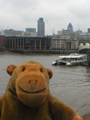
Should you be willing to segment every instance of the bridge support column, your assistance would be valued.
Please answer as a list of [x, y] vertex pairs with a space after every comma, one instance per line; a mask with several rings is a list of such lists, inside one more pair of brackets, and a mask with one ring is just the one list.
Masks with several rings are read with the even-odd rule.
[[87, 53], [87, 66], [90, 66], [90, 50], [88, 50]]

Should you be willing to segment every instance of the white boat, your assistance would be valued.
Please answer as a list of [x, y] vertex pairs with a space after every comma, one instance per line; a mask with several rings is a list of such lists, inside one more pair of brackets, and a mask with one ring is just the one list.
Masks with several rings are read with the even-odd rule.
[[56, 61], [52, 62], [52, 65], [62, 65], [63, 64], [68, 66], [75, 65], [85, 65], [83, 64], [87, 62], [87, 55], [83, 54], [85, 55], [81, 55], [77, 53], [73, 53], [67, 56], [59, 56], [59, 57]]

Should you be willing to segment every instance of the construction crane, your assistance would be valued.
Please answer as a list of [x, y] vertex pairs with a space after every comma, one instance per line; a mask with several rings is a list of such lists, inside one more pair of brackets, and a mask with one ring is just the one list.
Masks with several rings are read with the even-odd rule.
[[45, 20], [47, 23], [53, 35], [55, 35], [55, 29], [53, 28], [52, 30], [51, 27], [47, 20]]

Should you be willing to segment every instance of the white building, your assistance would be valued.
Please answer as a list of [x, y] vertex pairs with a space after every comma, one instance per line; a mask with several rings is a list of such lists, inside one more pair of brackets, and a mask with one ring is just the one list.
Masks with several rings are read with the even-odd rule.
[[22, 36], [23, 35], [23, 31], [18, 31], [11, 29], [8, 30], [6, 29], [2, 31], [2, 35], [7, 36]]
[[78, 49], [78, 40], [77, 39], [73, 39], [69, 37], [67, 38], [64, 37], [62, 38], [63, 37], [59, 38], [55, 37], [57, 38], [53, 37], [51, 41], [51, 48], [54, 49], [60, 49], [71, 50]]
[[31, 36], [36, 37], [36, 32], [32, 31], [32, 32], [27, 31], [29, 32], [24, 32], [24, 35], [22, 36]]
[[34, 31], [30, 31], [32, 32], [28, 31], [27, 32], [21, 31], [17, 31], [12, 29], [6, 30], [8, 29], [2, 31], [2, 35], [7, 36], [30, 36], [28, 37], [32, 36], [30, 37], [34, 36], [35, 37], [36, 36], [36, 32]]

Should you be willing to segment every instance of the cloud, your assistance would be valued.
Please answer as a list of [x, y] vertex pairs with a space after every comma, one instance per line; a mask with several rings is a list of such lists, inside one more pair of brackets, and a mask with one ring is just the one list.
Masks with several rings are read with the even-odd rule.
[[90, 18], [90, 13], [89, 15], [90, 8], [90, 4], [89, 0], [83, 1], [79, 0], [78, 2], [74, 2], [70, 4], [72, 5], [68, 8], [69, 10], [74, 16], [79, 18], [80, 19], [85, 19]]
[[78, 28], [78, 24], [80, 24], [82, 30], [83, 28], [84, 32], [89, 26], [90, 22], [90, 13], [89, 15], [90, 8], [90, 4], [89, 0], [74, 0], [76, 1], [68, 0], [0, 0], [0, 17], [1, 15], [0, 22], [0, 30], [4, 25], [3, 29], [6, 29], [8, 25], [9, 26], [8, 28], [18, 29], [21, 30], [25, 30], [26, 27], [32, 27], [37, 28], [37, 19], [38, 21], [39, 17], [43, 17], [44, 19], [45, 24], [46, 34], [52, 34], [51, 29], [53, 30], [54, 27], [56, 33], [58, 30], [67, 29], [69, 22], [71, 22], [74, 28], [74, 30], [77, 30]]
[[23, 8], [27, 8], [34, 7], [35, 4], [38, 4], [38, 0], [1, 0], [0, 3], [1, 3], [0, 7], [2, 4], [2, 6], [6, 5], [4, 6], [11, 7], [15, 7], [16, 9], [19, 8], [20, 9], [21, 8], [25, 9]]

